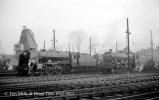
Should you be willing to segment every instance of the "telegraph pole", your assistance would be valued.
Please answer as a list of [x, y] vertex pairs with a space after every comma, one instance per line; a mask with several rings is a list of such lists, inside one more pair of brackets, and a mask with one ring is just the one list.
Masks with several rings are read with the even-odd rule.
[[44, 52], [45, 50], [45, 40], [44, 42]]
[[91, 54], [91, 35], [90, 37], [90, 56]]
[[70, 42], [69, 44], [69, 54], [70, 52]]
[[56, 50], [55, 47], [55, 40], [56, 42], [55, 37], [55, 30], [53, 30], [53, 50], [55, 51]]
[[74, 46], [72, 46], [73, 51], [74, 53]]
[[95, 54], [97, 54], [96, 51], [96, 47], [95, 50]]
[[129, 64], [130, 62], [129, 61], [130, 57], [129, 52], [130, 52], [129, 47], [129, 34], [131, 34], [129, 31], [129, 26], [128, 17], [127, 20], [127, 31], [126, 29], [127, 37], [128, 49], [128, 71], [129, 69]]
[[116, 52], [118, 52], [118, 48], [117, 45], [118, 45], [116, 40]]
[[151, 33], [150, 32], [151, 36], [151, 44], [150, 42], [151, 46], [151, 54], [152, 66], [153, 64], [153, 43], [152, 34], [152, 30], [150, 31]]
[[1, 54], [1, 39], [0, 41], [0, 56]]

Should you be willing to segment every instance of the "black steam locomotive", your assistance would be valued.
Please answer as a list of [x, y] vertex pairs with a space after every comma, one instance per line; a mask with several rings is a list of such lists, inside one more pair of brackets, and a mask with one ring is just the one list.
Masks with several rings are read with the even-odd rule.
[[99, 65], [101, 66], [100, 69], [102, 71], [105, 73], [129, 73], [134, 71], [136, 65], [135, 64], [135, 55], [131, 53], [132, 54], [128, 54], [130, 55], [129, 62], [129, 66], [128, 63], [128, 57], [127, 53], [119, 52], [116, 53], [112, 52], [105, 52], [103, 56], [103, 59], [101, 64]]
[[130, 55], [130, 59], [129, 68], [128, 67], [128, 63], [127, 54], [125, 53], [119, 53], [107, 52], [102, 55], [91, 55], [83, 53], [76, 52], [72, 52], [44, 51], [33, 51], [25, 50], [19, 57], [19, 64], [18, 69], [19, 75], [37, 75], [35, 74], [44, 75], [63, 74], [87, 72], [86, 73], [94, 72], [113, 73], [119, 73], [132, 72], [135, 67], [135, 59], [134, 55]]

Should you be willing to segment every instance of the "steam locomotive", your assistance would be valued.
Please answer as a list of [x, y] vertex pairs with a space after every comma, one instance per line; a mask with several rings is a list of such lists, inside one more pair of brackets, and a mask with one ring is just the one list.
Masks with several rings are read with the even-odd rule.
[[128, 61], [128, 57], [127, 53], [119, 52], [116, 53], [112, 52], [105, 52], [103, 56], [103, 60], [101, 64], [100, 70], [105, 73], [128, 73], [133, 72], [136, 66], [136, 62], [134, 62], [138, 59], [135, 58], [135, 54], [130, 53], [129, 56], [129, 64]]
[[64, 74], [76, 73], [87, 72], [85, 73], [94, 72], [113, 73], [119, 73], [132, 72], [135, 67], [135, 58], [133, 54], [131, 56], [130, 54], [129, 67], [128, 69], [128, 63], [127, 54], [125, 53], [121, 53], [107, 52], [101, 55], [92, 55], [83, 53], [75, 52], [71, 52], [51, 51], [33, 51], [25, 50], [19, 57], [19, 62], [18, 71], [19, 75], [30, 75], [32, 76], [37, 74], [42, 75]]

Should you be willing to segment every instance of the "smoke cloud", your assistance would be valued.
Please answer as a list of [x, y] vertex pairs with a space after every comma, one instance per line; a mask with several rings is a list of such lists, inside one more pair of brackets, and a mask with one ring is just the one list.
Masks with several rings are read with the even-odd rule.
[[75, 51], [76, 49], [79, 53], [81, 51], [81, 47], [83, 43], [85, 44], [84, 41], [85, 43], [87, 36], [88, 38], [88, 34], [85, 32], [81, 30], [75, 30], [77, 31], [72, 31], [69, 36], [69, 38], [71, 42], [72, 45], [75, 46]]

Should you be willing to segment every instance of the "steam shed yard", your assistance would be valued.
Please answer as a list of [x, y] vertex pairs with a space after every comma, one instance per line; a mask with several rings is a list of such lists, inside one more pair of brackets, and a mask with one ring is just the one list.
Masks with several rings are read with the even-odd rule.
[[0, 79], [0, 100], [159, 100], [159, 21], [159, 0], [0, 0]]
[[[110, 49], [102, 54], [91, 54], [91, 36], [90, 39], [90, 54], [78, 52], [81, 50], [74, 52], [69, 51], [67, 52], [59, 51], [55, 50], [55, 38], [54, 41], [54, 50], [45, 50], [45, 41], [44, 44], [44, 50], [37, 50], [37, 45], [35, 41], [34, 36], [31, 30], [25, 27], [23, 27], [19, 43], [15, 44], [15, 55], [13, 59], [8, 60], [4, 57], [1, 61], [0, 78], [0, 100], [78, 100], [128, 100], [155, 100], [159, 99], [159, 68], [159, 64], [154, 62], [153, 55], [151, 59], [145, 61], [147, 62], [143, 64], [141, 61], [141, 55], [136, 54], [129, 51], [129, 44], [126, 51], [118, 51], [114, 52]], [[129, 37], [128, 17], [127, 19], [127, 27], [128, 41]], [[16, 60], [17, 63], [14, 66], [12, 60]], [[55, 29], [53, 32], [55, 36]], [[7, 61], [11, 62], [7, 64]]]
[[[91, 54], [91, 48], [90, 50], [90, 54], [77, 52], [66, 52], [53, 50], [37, 50], [37, 46], [33, 35], [31, 30], [25, 27], [24, 27], [21, 34], [21, 42], [15, 45], [15, 49], [16, 53], [13, 59], [10, 59], [10, 64], [7, 64], [7, 59], [3, 58], [1, 62], [2, 66], [0, 70], [0, 100], [78, 100], [127, 100], [155, 100], [159, 99], [159, 71], [158, 69], [159, 65], [156, 63], [154, 63], [154, 59], [148, 59], [144, 66], [140, 59], [140, 55], [130, 52], [128, 47], [128, 52], [117, 52], [119, 51], [114, 52], [110, 49], [101, 55], [97, 54]], [[11, 64], [12, 60], [16, 60], [16, 65]], [[127, 21], [127, 34], [129, 34], [128, 25], [128, 18]], [[91, 47], [91, 37], [90, 39], [90, 49]], [[24, 45], [24, 50], [22, 49]], [[31, 38], [32, 42], [30, 43]]]

